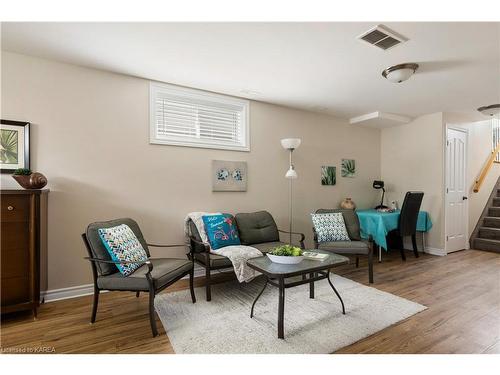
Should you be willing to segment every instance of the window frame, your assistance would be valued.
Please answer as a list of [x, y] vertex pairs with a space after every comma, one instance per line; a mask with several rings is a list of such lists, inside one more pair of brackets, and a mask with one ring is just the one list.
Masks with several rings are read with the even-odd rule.
[[[155, 144], [212, 149], [228, 150], [246, 152], [250, 152], [250, 118], [249, 114], [250, 104], [249, 100], [229, 96], [200, 90], [196, 89], [186, 88], [164, 83], [150, 82], [149, 108], [150, 116], [150, 121], [149, 125], [150, 133], [150, 144]], [[242, 107], [241, 119], [242, 123], [243, 145], [219, 143], [215, 141], [207, 142], [202, 139], [197, 140], [191, 139], [167, 139], [157, 137], [156, 110], [156, 100], [159, 93], [165, 93], [180, 96], [189, 101], [190, 98], [195, 99], [200, 99], [222, 104], [237, 106]]]

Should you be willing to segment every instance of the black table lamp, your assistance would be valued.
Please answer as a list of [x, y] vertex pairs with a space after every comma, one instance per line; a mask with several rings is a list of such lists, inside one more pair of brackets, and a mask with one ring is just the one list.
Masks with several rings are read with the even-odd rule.
[[382, 189], [383, 191], [383, 192], [380, 205], [376, 206], [375, 209], [387, 209], [388, 207], [384, 205], [383, 206], [385, 192], [384, 183], [384, 181], [375, 180], [373, 183], [373, 188], [378, 189]]

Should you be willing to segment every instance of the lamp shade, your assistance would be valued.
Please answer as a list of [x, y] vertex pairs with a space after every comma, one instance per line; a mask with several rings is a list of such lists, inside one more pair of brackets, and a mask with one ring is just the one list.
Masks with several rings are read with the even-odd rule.
[[299, 138], [288, 138], [284, 139], [281, 139], [281, 144], [283, 148], [288, 149], [295, 149], [299, 147], [301, 143], [301, 139]]
[[297, 179], [298, 176], [293, 166], [290, 166], [289, 170], [286, 172], [285, 177], [288, 179]]

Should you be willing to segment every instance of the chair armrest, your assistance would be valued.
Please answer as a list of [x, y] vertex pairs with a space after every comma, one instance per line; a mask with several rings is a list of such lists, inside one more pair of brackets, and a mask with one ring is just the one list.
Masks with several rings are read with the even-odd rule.
[[191, 253], [193, 253], [195, 252], [193, 247], [192, 245], [193, 243], [204, 248], [204, 251], [202, 252], [209, 253], [210, 251], [210, 247], [206, 244], [201, 241], [196, 240], [194, 237], [190, 236], [189, 237], [190, 243], [189, 248], [190, 246]]
[[144, 261], [121, 261], [105, 260], [97, 258], [85, 257], [83, 258], [86, 259], [92, 262], [96, 263], [118, 264], [138, 264], [142, 265], [146, 264], [148, 266], [148, 270], [147, 274], [148, 274], [153, 270], [153, 266], [152, 262], [148, 259]]
[[303, 233], [297, 232], [291, 232], [283, 230], [278, 229], [278, 232], [295, 235], [300, 235], [300, 240], [299, 240], [301, 248], [304, 249], [305, 249], [305, 245], [304, 243], [305, 239], [305, 235]]
[[374, 247], [375, 243], [373, 239], [372, 235], [369, 235], [368, 239], [362, 239], [360, 240], [368, 245], [369, 252], [369, 255], [373, 254], [375, 246]]
[[186, 245], [187, 244], [177, 245], [163, 245], [147, 243], [147, 246], [154, 247], [163, 248], [180, 247], [185, 247]]
[[314, 247], [316, 249], [318, 249], [319, 245], [318, 236], [316, 231], [314, 227], [312, 229], [313, 233], [313, 237]]

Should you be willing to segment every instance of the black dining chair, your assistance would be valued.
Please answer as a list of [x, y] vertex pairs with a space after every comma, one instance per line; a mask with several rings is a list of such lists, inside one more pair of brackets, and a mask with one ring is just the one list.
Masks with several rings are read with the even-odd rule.
[[410, 191], [406, 193], [401, 210], [399, 220], [398, 228], [394, 231], [398, 240], [398, 246], [401, 252], [402, 261], [406, 260], [403, 240], [405, 236], [411, 236], [414, 255], [417, 259], [419, 257], [416, 239], [416, 232], [418, 216], [423, 198], [424, 194], [423, 192], [415, 191]]

